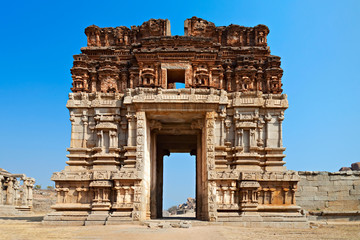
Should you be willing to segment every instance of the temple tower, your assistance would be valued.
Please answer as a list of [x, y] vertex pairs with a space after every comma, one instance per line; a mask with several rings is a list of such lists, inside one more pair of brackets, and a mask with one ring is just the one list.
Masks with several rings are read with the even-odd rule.
[[[267, 42], [269, 30], [265, 25], [246, 27], [235, 25], [217, 27], [212, 23], [196, 17], [185, 20], [185, 36], [171, 36], [169, 20], [151, 19], [140, 26], [108, 28], [100, 28], [93, 25], [86, 28], [85, 33], [88, 39], [88, 46], [81, 49], [81, 54], [75, 56], [72, 71], [73, 84], [67, 105], [70, 112], [71, 130], [71, 141], [66, 169], [52, 176], [58, 195], [57, 203], [52, 207], [57, 211], [44, 218], [49, 223], [73, 222], [80, 224], [111, 224], [126, 221], [143, 221], [162, 217], [163, 167], [163, 157], [174, 152], [188, 152], [196, 156], [196, 219], [210, 221], [235, 221], [245, 223], [260, 223], [266, 226], [282, 223], [296, 227], [306, 225], [306, 221], [295, 201], [295, 193], [299, 179], [296, 172], [285, 170], [282, 137], [282, 122], [288, 105], [287, 96], [282, 93], [282, 73], [280, 57], [271, 55]], [[177, 90], [176, 83], [182, 83], [185, 87]]]

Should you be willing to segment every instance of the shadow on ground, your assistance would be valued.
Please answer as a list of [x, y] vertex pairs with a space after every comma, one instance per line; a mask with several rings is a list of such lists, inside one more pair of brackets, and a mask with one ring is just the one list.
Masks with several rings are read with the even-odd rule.
[[20, 216], [22, 217], [16, 216], [0, 216], [0, 220], [19, 220], [29, 222], [41, 222], [43, 220], [44, 216]]

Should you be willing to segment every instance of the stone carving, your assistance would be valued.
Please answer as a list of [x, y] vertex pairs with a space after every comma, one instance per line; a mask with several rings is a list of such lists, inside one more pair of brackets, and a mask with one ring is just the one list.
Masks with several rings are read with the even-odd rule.
[[32, 210], [33, 204], [33, 187], [35, 183], [35, 179], [28, 177], [24, 174], [12, 174], [3, 169], [0, 168], [0, 212], [2, 211], [1, 206], [5, 205], [12, 206], [16, 209], [23, 211], [28, 211]]
[[[203, 19], [193, 17], [185, 21], [185, 36], [171, 36], [169, 20], [151, 19], [140, 26], [108, 28], [100, 28], [94, 25], [84, 29], [89, 45], [81, 49], [82, 53], [74, 56], [74, 65], [72, 69], [73, 85], [67, 105], [70, 111], [71, 131], [71, 140], [66, 170], [53, 174], [52, 179], [56, 184], [58, 199], [54, 209], [70, 219], [77, 220], [71, 213], [82, 209], [97, 218], [97, 213], [126, 216], [128, 220], [139, 221], [162, 216], [163, 157], [173, 152], [188, 152], [197, 157], [197, 219], [212, 221], [243, 221], [247, 215], [256, 215], [258, 222], [269, 221], [266, 214], [275, 213], [282, 218], [291, 215], [294, 221], [304, 221], [295, 202], [294, 193], [297, 189], [298, 175], [285, 169], [282, 141], [282, 123], [284, 119], [284, 112], [288, 106], [287, 97], [282, 92], [280, 57], [271, 55], [266, 41], [269, 30], [266, 26], [245, 27], [236, 25], [221, 27]], [[15, 186], [0, 194], [16, 195], [17, 185], [9, 180], [1, 181], [2, 186]], [[186, 84], [184, 89], [175, 89], [176, 82]], [[49, 217], [44, 221], [57, 221]]]

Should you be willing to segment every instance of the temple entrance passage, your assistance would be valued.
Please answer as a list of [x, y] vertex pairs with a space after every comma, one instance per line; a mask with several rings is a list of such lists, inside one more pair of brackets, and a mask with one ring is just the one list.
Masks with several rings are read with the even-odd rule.
[[[175, 213], [177, 218], [185, 217], [187, 218], [191, 217], [195, 217], [195, 206], [194, 202], [195, 196], [195, 188], [196, 184], [195, 180], [196, 176], [196, 160], [195, 156], [191, 156], [190, 153], [171, 153], [170, 156], [165, 156], [163, 159], [163, 210], [167, 210], [171, 207], [178, 206], [179, 204], [183, 204], [179, 209], [173, 209], [170, 213], [171, 218]], [[163, 217], [167, 217], [167, 216], [163, 214]], [[188, 197], [189, 201], [187, 202]]]
[[167, 209], [173, 205], [177, 205], [181, 203], [185, 203], [188, 197], [196, 199], [196, 208], [190, 217], [201, 218], [201, 201], [203, 193], [201, 192], [202, 188], [202, 180], [203, 174], [201, 174], [202, 165], [201, 156], [201, 140], [200, 133], [193, 135], [174, 135], [157, 133], [152, 135], [152, 152], [151, 169], [150, 216], [152, 219], [163, 218], [163, 209]]

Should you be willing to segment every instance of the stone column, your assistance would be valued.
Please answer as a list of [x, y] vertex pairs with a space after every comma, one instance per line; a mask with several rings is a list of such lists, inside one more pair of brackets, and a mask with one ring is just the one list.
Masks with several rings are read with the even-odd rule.
[[9, 205], [13, 205], [14, 195], [14, 191], [13, 184], [14, 186], [13, 180], [12, 178], [8, 178], [7, 188], [6, 197], [6, 204]]
[[250, 147], [254, 147], [255, 145], [255, 129], [250, 129], [250, 140], [249, 138], [250, 144], [249, 142]]
[[206, 112], [205, 127], [206, 125], [205, 132], [205, 138], [206, 148], [205, 146], [206, 154], [206, 170], [207, 174], [206, 181], [208, 182], [205, 187], [206, 187], [208, 209], [208, 221], [216, 221], [217, 217], [216, 191], [216, 185], [214, 181], [209, 181], [209, 176], [211, 172], [215, 170], [215, 118], [215, 112]]
[[132, 113], [128, 113], [126, 116], [128, 120], [128, 139], [127, 146], [129, 147], [133, 146], [133, 133], [132, 135], [133, 129], [133, 124], [135, 121], [135, 115]]
[[[62, 197], [62, 193], [60, 192], [62, 192], [62, 188], [61, 188], [58, 186], [56, 186], [55, 191], [56, 191], [57, 203], [62, 203], [63, 201]], [[26, 199], [27, 195], [26, 193], [24, 196], [24, 199]], [[25, 186], [24, 189], [26, 189], [28, 188], [24, 185]]]
[[98, 130], [97, 133], [97, 147], [102, 148], [103, 147], [102, 142], [102, 130]]
[[73, 112], [70, 113], [71, 129], [71, 137], [70, 148], [74, 148], [75, 147], [74, 138], [74, 134], [75, 136], [74, 132], [75, 116]]
[[284, 112], [281, 112], [280, 116], [278, 116], [279, 130], [279, 138], [278, 136], [279, 140], [278, 145], [280, 148], [283, 147], [282, 138], [282, 122], [284, 119]]
[[269, 128], [269, 124], [272, 118], [270, 114], [268, 112], [267, 114], [264, 118], [264, 119], [266, 122], [266, 138], [265, 143], [266, 141], [265, 145], [266, 147], [270, 147], [269, 144], [269, 137], [270, 133]]
[[87, 201], [82, 200], [85, 198], [86, 200], [86, 194], [84, 197], [83, 191], [84, 193], [86, 192], [90, 189], [85, 187], [85, 188], [78, 187], [80, 188], [76, 188], [77, 194], [78, 192], [77, 196], [77, 200], [76, 203], [83, 203]]
[[283, 204], [287, 204], [288, 203], [287, 194], [290, 189], [288, 188], [284, 188], [282, 189], [283, 191]]
[[88, 117], [86, 113], [84, 113], [82, 118], [83, 126], [83, 131], [82, 144], [82, 148], [86, 148], [87, 135], [88, 121]]
[[230, 130], [232, 122], [230, 119], [226, 119], [225, 121], [226, 135], [226, 140], [225, 144], [230, 144], [231, 146], [230, 135]]
[[219, 113], [220, 121], [220, 146], [224, 146], [224, 122], [226, 115], [226, 108], [222, 108], [220, 114]]
[[236, 131], [236, 136], [237, 140], [236, 138], [237, 143], [236, 146], [241, 147], [243, 146], [243, 136], [242, 138], [243, 134], [243, 129], [239, 128], [237, 128]]
[[258, 134], [257, 145], [260, 147], [264, 146], [263, 145], [262, 135], [263, 131], [264, 122], [261, 120], [259, 120], [258, 123]]
[[28, 206], [32, 206], [33, 204], [33, 188], [35, 181], [33, 178], [30, 178], [27, 182], [26, 180], [27, 184], [27, 186], [26, 184], [28, 190], [27, 203]]
[[126, 68], [124, 72], [124, 69], [121, 73], [121, 88], [120, 86], [121, 92], [125, 92], [125, 91], [127, 87], [127, 73]]
[[14, 201], [13, 205], [18, 205], [18, 200], [19, 200], [18, 196], [19, 192], [19, 186], [20, 188], [18, 180], [15, 178], [14, 181]]
[[4, 198], [3, 193], [3, 176], [0, 176], [0, 205], [3, 205], [3, 196]]
[[134, 86], [134, 77], [135, 79], [134, 73], [130, 73], [130, 85], [129, 83], [130, 86], [128, 87], [132, 89]]

